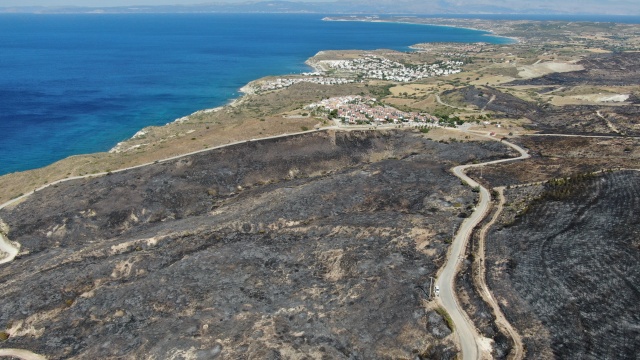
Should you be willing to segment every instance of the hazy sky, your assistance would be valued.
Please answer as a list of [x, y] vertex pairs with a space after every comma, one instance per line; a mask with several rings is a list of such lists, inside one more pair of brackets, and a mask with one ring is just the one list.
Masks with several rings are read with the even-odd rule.
[[[147, 5], [185, 5], [209, 3], [237, 3], [248, 2], [248, 0], [0, 0], [0, 6], [52, 6], [69, 5], [95, 7], [118, 6]], [[324, 2], [335, 1], [333, 0], [295, 0], [293, 1], [310, 2]]]
[[[588, 12], [598, 14], [610, 13], [621, 14], [640, 14], [640, 0], [355, 0], [363, 3], [406, 4], [419, 4], [421, 8], [429, 9], [430, 5], [440, 5], [456, 12], [463, 13], [467, 10], [476, 11], [492, 11], [491, 9], [507, 8], [516, 12], [520, 9], [527, 9], [544, 13], [562, 12], [569, 13], [581, 13]], [[59, 6], [64, 5], [98, 7], [148, 5], [184, 5], [210, 3], [237, 3], [253, 1], [265, 1], [263, 0], [0, 0], [0, 7], [25, 6]], [[332, 2], [336, 0], [289, 0], [289, 1], [312, 2]]]

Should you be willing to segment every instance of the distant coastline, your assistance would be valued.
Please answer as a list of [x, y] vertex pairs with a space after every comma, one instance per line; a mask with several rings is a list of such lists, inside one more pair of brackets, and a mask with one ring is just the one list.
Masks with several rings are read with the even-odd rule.
[[[327, 16], [321, 19], [322, 21], [349, 22], [356, 22], [389, 23], [413, 25], [417, 25], [434, 26], [446, 28], [455, 28], [473, 31], [485, 32], [484, 36], [495, 36], [507, 39], [511, 39], [514, 43], [521, 42], [519, 38], [504, 36], [497, 34], [493, 30], [489, 30], [455, 25], [446, 25], [434, 23], [428, 23], [404, 21], [397, 21], [390, 19], [386, 20], [382, 19], [376, 19], [365, 17], [350, 16], [349, 18], [343, 17], [337, 17]], [[192, 116], [204, 113], [220, 111], [227, 106], [235, 106], [241, 103], [247, 95], [251, 95], [255, 93], [251, 85], [265, 77], [253, 79], [239, 89], [240, 96], [228, 100], [226, 105], [219, 106], [214, 108], [199, 110], [191, 114], [176, 119], [168, 123], [186, 121]], [[305, 60], [305, 64], [311, 68], [316, 72], [324, 72], [323, 69], [310, 61], [313, 57]], [[325, 49], [319, 51], [316, 55], [327, 51], [331, 51], [334, 49]], [[414, 44], [407, 47], [410, 49], [420, 49]], [[283, 76], [282, 74], [273, 74], [266, 77], [272, 77]], [[417, 16], [416, 19], [426, 19]], [[136, 137], [136, 133], [132, 138]]]
[[[517, 38], [502, 36], [490, 30], [459, 26], [403, 21], [372, 19], [358, 17], [354, 19], [339, 17], [328, 17], [321, 18], [322, 21], [349, 22], [355, 22], [388, 23], [414, 25], [434, 26], [446, 28], [455, 28], [473, 31], [484, 32], [483, 36], [495, 36], [507, 39], [512, 39], [514, 44], [521, 41]], [[260, 77], [252, 80], [238, 90], [240, 96], [228, 99], [226, 104], [217, 107], [198, 110], [188, 115], [174, 119], [165, 125], [187, 121], [190, 117], [199, 115], [205, 113], [216, 112], [221, 110], [228, 106], [232, 107], [241, 104], [247, 95], [256, 94], [251, 85], [266, 77]], [[121, 145], [127, 141], [144, 135], [145, 131], [142, 129], [130, 138], [117, 144], [109, 151], [110, 153], [119, 152]], [[305, 60], [305, 64], [311, 68], [316, 72], [324, 72], [323, 69], [310, 61], [313, 57]], [[287, 76], [283, 74], [274, 74], [266, 76], [269, 77]], [[319, 51], [316, 55], [327, 51], [331, 51], [334, 49], [325, 49]], [[414, 44], [407, 47], [410, 49], [420, 49]], [[419, 20], [424, 18], [415, 17]]]
[[[402, 17], [403, 20], [385, 19], [369, 17], [356, 17], [352, 16], [346, 17], [334, 17], [328, 16], [321, 19], [324, 21], [342, 21], [346, 22], [355, 21], [361, 22], [384, 23], [394, 23], [414, 25], [439, 26], [437, 27], [450, 27], [463, 29], [467, 30], [478, 31], [486, 32], [487, 30], [477, 28], [467, 27], [455, 25], [445, 25], [434, 23], [413, 22], [409, 21], [407, 17]], [[427, 19], [423, 18], [413, 17], [419, 19]]]
[[[485, 32], [484, 36], [497, 36], [503, 38], [512, 40], [514, 44], [522, 41], [520, 38], [502, 35], [496, 32], [495, 29], [486, 29], [464, 26], [457, 24], [443, 24], [435, 22], [430, 22], [418, 21], [421, 20], [431, 19], [415, 16], [383, 19], [378, 17], [363, 16], [340, 16], [336, 17], [328, 16], [321, 19], [324, 21], [333, 21], [348, 22], [352, 21], [357, 22], [386, 23], [392, 23], [414, 25], [421, 25], [442, 27], [455, 28], [473, 31]], [[410, 19], [415, 19], [416, 21], [410, 21]], [[411, 45], [410, 48], [414, 48]]]

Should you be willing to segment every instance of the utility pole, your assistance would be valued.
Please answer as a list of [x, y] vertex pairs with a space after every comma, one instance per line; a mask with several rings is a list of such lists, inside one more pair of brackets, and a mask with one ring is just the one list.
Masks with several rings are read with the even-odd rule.
[[432, 290], [433, 286], [432, 285], [433, 281], [433, 277], [430, 277], [430, 285], [429, 290], [430, 288], [429, 295], [429, 299], [431, 299], [432, 295]]

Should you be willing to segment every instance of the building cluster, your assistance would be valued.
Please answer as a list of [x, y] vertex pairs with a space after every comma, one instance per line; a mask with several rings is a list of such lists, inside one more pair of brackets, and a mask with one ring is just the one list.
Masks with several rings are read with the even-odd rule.
[[429, 77], [453, 74], [461, 72], [461, 67], [464, 62], [452, 60], [442, 61], [431, 64], [411, 65], [407, 65], [374, 55], [366, 55], [363, 57], [351, 60], [337, 60], [324, 62], [332, 69], [354, 73], [365, 78], [387, 80], [401, 82], [407, 82], [414, 81]]
[[[300, 77], [278, 78], [265, 80], [252, 84], [246, 89], [256, 93], [287, 88], [298, 83], [311, 83], [325, 85], [338, 85], [358, 82], [362, 79], [377, 79], [400, 82], [409, 82], [418, 80], [428, 77], [447, 75], [461, 72], [463, 62], [454, 60], [441, 61], [431, 64], [407, 65], [375, 55], [368, 54], [363, 57], [350, 60], [323, 60], [324, 69], [320, 71], [302, 73]], [[325, 76], [326, 70], [335, 70], [345, 73], [346, 77], [335, 77]]]
[[346, 123], [352, 124], [373, 123], [377, 124], [396, 123], [409, 123], [409, 125], [422, 126], [427, 124], [434, 125], [438, 123], [438, 118], [426, 113], [410, 112], [404, 112], [389, 106], [384, 105], [380, 103], [374, 98], [352, 95], [354, 96], [345, 96], [326, 99], [316, 103], [308, 105], [306, 108], [310, 110], [320, 110], [328, 113], [330, 117], [336, 118]]
[[286, 88], [298, 83], [304, 82], [325, 85], [336, 85], [356, 82], [355, 79], [328, 77], [317, 76], [314, 72], [311, 77], [283, 78], [279, 78], [272, 80], [264, 81], [255, 87], [255, 92], [261, 92]]
[[439, 55], [449, 57], [468, 57], [470, 53], [482, 53], [489, 44], [480, 42], [479, 43], [467, 44], [456, 44], [455, 46], [438, 44], [418, 44], [410, 47], [417, 50], [429, 52], [436, 51]]

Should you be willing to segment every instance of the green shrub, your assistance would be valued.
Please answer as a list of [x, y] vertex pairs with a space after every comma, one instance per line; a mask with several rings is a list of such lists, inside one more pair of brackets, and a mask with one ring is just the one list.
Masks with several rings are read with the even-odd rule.
[[452, 319], [445, 309], [441, 307], [437, 307], [436, 309], [435, 307], [435, 311], [442, 316], [445, 321], [446, 321], [447, 325], [451, 331], [455, 331], [454, 330], [455, 327]]

